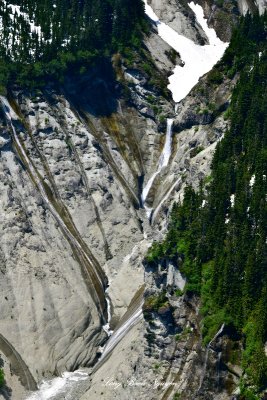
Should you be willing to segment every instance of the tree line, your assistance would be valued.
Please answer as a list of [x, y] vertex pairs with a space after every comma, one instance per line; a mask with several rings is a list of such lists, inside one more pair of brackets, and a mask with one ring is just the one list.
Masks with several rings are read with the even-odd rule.
[[[0, 6], [0, 82], [4, 87], [11, 78], [14, 82], [15, 74], [20, 75], [22, 83], [27, 83], [27, 76], [35, 76], [37, 79], [44, 75], [54, 75], [59, 71], [66, 70], [68, 65], [78, 63], [78, 67], [89, 64], [97, 57], [103, 57], [124, 49], [128, 47], [137, 47], [141, 44], [142, 33], [147, 27], [144, 11], [144, 5], [142, 0], [45, 0], [39, 3], [33, 0], [1, 1]], [[12, 4], [18, 6], [16, 10], [11, 8]]]
[[218, 145], [213, 159], [211, 176], [202, 182], [198, 193], [188, 186], [185, 192], [183, 202], [175, 204], [171, 213], [168, 232], [164, 242], [154, 243], [147, 256], [147, 262], [154, 265], [172, 260], [187, 277], [187, 292], [200, 295], [202, 307], [204, 344], [208, 342], [223, 323], [243, 337], [244, 346], [242, 365], [245, 372], [242, 389], [246, 399], [257, 399], [257, 393], [267, 387], [267, 359], [264, 347], [267, 340], [267, 156], [267, 47], [266, 35], [267, 14], [261, 17], [248, 15], [243, 19], [235, 32], [228, 50], [216, 68], [219, 72], [230, 76], [239, 75], [239, 80], [233, 92], [230, 107], [226, 113], [230, 121], [230, 129]]

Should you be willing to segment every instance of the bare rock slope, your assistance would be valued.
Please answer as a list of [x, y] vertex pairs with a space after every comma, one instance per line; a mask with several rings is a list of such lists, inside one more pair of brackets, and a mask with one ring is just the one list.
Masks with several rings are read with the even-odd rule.
[[[160, 240], [166, 231], [167, 217], [173, 202], [182, 199], [184, 188], [189, 183], [197, 187], [200, 180], [209, 175], [211, 159], [217, 144], [227, 129], [228, 123], [224, 113], [229, 104], [234, 80], [212, 85], [206, 75], [179, 105], [175, 114], [173, 102], [151, 82], [151, 72], [139, 68], [138, 63], [130, 68], [117, 54], [112, 61], [116, 79], [107, 70], [92, 70], [84, 77], [72, 77], [60, 88], [49, 85], [42, 91], [29, 92], [16, 89], [5, 99], [1, 99], [0, 122], [0, 271], [1, 275], [0, 328], [0, 351], [6, 358], [6, 365], [13, 364], [14, 373], [27, 390], [33, 390], [41, 379], [59, 375], [64, 372], [87, 366], [90, 377], [71, 393], [71, 399], [170, 399], [178, 391], [184, 390], [186, 400], [196, 393], [202, 379], [201, 370], [205, 356], [200, 344], [198, 305], [194, 299], [186, 304], [182, 299], [171, 299], [172, 306], [176, 311], [171, 317], [169, 309], [162, 310], [162, 315], [155, 315], [154, 342], [149, 341], [149, 323], [142, 318], [143, 291], [146, 283], [145, 298], [158, 292], [158, 284], [175, 286], [179, 279], [171, 267], [167, 277], [162, 275], [159, 267], [158, 276], [145, 269], [143, 261], [148, 248], [154, 240]], [[151, 4], [160, 18], [182, 34], [201, 44], [205, 43], [207, 39], [186, 2], [151, 0]], [[171, 57], [170, 48], [157, 36], [155, 26], [153, 32], [145, 41], [146, 49], [154, 60], [153, 78], [162, 79], [161, 83], [179, 61], [178, 55]], [[167, 165], [158, 170], [166, 138], [167, 118], [173, 118], [171, 152]], [[109, 342], [115, 344], [102, 361], [96, 364], [110, 330], [115, 330]], [[187, 330], [180, 349], [176, 344], [177, 330]], [[24, 394], [15, 390], [12, 399], [21, 400]], [[145, 199], [141, 196], [150, 181], [152, 183]], [[171, 389], [163, 386], [166, 381], [176, 382]], [[219, 400], [228, 399], [225, 393], [212, 398]], [[12, 385], [12, 378], [7, 378], [7, 387]], [[61, 394], [54, 398], [59, 400], [65, 397]], [[120, 334], [122, 326], [126, 335]], [[171, 325], [177, 328], [171, 332]]]

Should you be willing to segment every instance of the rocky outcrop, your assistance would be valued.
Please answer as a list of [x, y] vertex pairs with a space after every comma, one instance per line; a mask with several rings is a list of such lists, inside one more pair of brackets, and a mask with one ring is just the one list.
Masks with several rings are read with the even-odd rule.
[[230, 399], [241, 375], [241, 370], [237, 365], [233, 365], [233, 360], [237, 361], [241, 353], [239, 338], [228, 329], [222, 327], [206, 347], [201, 347], [201, 317], [199, 311], [199, 300], [195, 297], [184, 295], [175, 281], [170, 285], [169, 277], [172, 264], [167, 265], [146, 266], [147, 286], [144, 309], [147, 331], [147, 346], [146, 351], [156, 367], [154, 373], [155, 377], [160, 375], [157, 398], [170, 399], [181, 396], [187, 400], [194, 398], [206, 400], [210, 398], [224, 400]]
[[[229, 399], [239, 379], [235, 372], [239, 368], [231, 364], [230, 350], [239, 344], [226, 331], [214, 341], [209, 351], [202, 347], [198, 298], [181, 297], [185, 282], [176, 266], [170, 265], [153, 270], [146, 267], [145, 274], [146, 287], [144, 308], [145, 322], [140, 321], [118, 345], [110, 357], [93, 375], [89, 390], [82, 396], [82, 400], [101, 397], [106, 400], [131, 398], [150, 399], [173, 399], [176, 394], [182, 393], [183, 398], [190, 400], [194, 398], [223, 400]], [[149, 241], [162, 238], [166, 229], [166, 217], [173, 201], [182, 199], [184, 187], [189, 183], [197, 187], [200, 180], [209, 176], [211, 159], [217, 143], [227, 129], [228, 123], [223, 111], [227, 107], [234, 82], [209, 87], [209, 77], [204, 77], [201, 82], [184, 101], [179, 104], [174, 122], [173, 150], [169, 164], [154, 181], [147, 199], [147, 206], [153, 209], [151, 222], [153, 230], [145, 224], [145, 238], [143, 242], [143, 250], [136, 246], [130, 258], [137, 265], [143, 261], [141, 256]], [[199, 111], [207, 108], [207, 102], [213, 102], [218, 105], [208, 112], [208, 117]], [[203, 375], [203, 367], [207, 358], [206, 371]], [[144, 182], [152, 176], [148, 174]], [[132, 354], [129, 359], [126, 354]]]
[[154, 11], [160, 20], [165, 23], [172, 28], [179, 34], [188, 38], [197, 43], [202, 45], [207, 44], [208, 40], [206, 34], [198, 23], [195, 15], [191, 9], [185, 1], [171, 0], [166, 1], [168, 2], [163, 2], [160, 0], [148, 0], [148, 4], [151, 5]]
[[[151, 116], [146, 119], [144, 109], [149, 109], [156, 95], [147, 83], [146, 74], [133, 78], [133, 72], [124, 68], [123, 84], [118, 85], [107, 72], [93, 70], [84, 78], [72, 78], [60, 89], [51, 86], [40, 92], [14, 91], [1, 110], [1, 161], [0, 166], [1, 184], [1, 239], [0, 243], [2, 300], [0, 304], [1, 309], [0, 332], [10, 343], [36, 380], [83, 366], [88, 366], [95, 364], [99, 346], [103, 344], [107, 337], [102, 327], [107, 319], [105, 292], [108, 276], [109, 286], [108, 294], [111, 301], [114, 327], [125, 312], [138, 289], [143, 285], [144, 277], [141, 261], [149, 243], [143, 236], [143, 212], [140, 208], [140, 183], [144, 174], [153, 164], [160, 152], [161, 135], [159, 131], [156, 112], [152, 109]], [[125, 84], [129, 85], [133, 95], [130, 106], [121, 94]], [[162, 98], [161, 105], [165, 113], [169, 113], [173, 106]], [[98, 284], [97, 274], [102, 282]]]
[[238, 2], [230, 0], [220, 2], [209, 0], [197, 0], [196, 2], [202, 6], [204, 11], [205, 16], [208, 22], [209, 27], [214, 28], [219, 38], [225, 42], [229, 42], [231, 37], [232, 32], [234, 28], [238, 22], [239, 18], [242, 13], [242, 7], [241, 2]]
[[[143, 259], [152, 241], [161, 239], [166, 231], [167, 217], [172, 203], [182, 198], [187, 183], [197, 187], [200, 180], [208, 176], [213, 152], [228, 126], [226, 111], [235, 81], [226, 80], [214, 85], [207, 75], [178, 106], [176, 116], [170, 96], [162, 96], [162, 88], [179, 57], [153, 32], [145, 41], [146, 60], [127, 61], [119, 54], [114, 55], [112, 63], [92, 70], [84, 76], [71, 76], [60, 88], [50, 84], [43, 90], [31, 92], [15, 89], [9, 96], [11, 121], [7, 117], [5, 107], [0, 113], [0, 196], [1, 210], [0, 271], [1, 275], [0, 334], [7, 340], [26, 366], [34, 381], [80, 367], [94, 367], [108, 336], [102, 326], [109, 321], [109, 327], [116, 330], [130, 319], [129, 314], [136, 295], [146, 282], [145, 321], [139, 318], [101, 365], [88, 371], [92, 375], [71, 393], [73, 399], [167, 399], [182, 391], [185, 399], [227, 399], [237, 381], [239, 372], [227, 356], [230, 334], [225, 331], [215, 339], [209, 352], [201, 347], [199, 304], [197, 299], [178, 296], [185, 283], [175, 266], [169, 265], [167, 270], [144, 271]], [[182, 34], [201, 44], [207, 41], [187, 3], [171, 1], [166, 4], [151, 0], [160, 18]], [[172, 150], [169, 162], [155, 178], [144, 205], [141, 198], [142, 190], [157, 169], [165, 139], [167, 117], [173, 118]], [[155, 310], [152, 299], [166, 290], [163, 304]], [[112, 319], [108, 321], [106, 295], [110, 298]], [[224, 39], [229, 37], [231, 29], [227, 27]], [[205, 377], [202, 369], [207, 358]]]
[[209, 26], [214, 28], [219, 38], [225, 42], [229, 42], [234, 28], [238, 22], [240, 15], [244, 15], [248, 12], [254, 13], [258, 10], [262, 15], [267, 6], [266, 0], [252, 1], [254, 0], [240, 0], [236, 1], [230, 0], [224, 1], [202, 0], [198, 0], [195, 2], [199, 4], [203, 7], [205, 15], [208, 21]]

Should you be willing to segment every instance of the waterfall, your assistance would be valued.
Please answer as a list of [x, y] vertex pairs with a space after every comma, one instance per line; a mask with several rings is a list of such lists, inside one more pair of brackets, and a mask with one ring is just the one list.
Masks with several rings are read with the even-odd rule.
[[[143, 207], [144, 205], [150, 190], [157, 175], [161, 173], [162, 169], [168, 166], [169, 160], [171, 155], [172, 147], [172, 133], [173, 119], [167, 119], [167, 127], [165, 143], [159, 160], [158, 165], [156, 172], [152, 175], [143, 189], [141, 197], [142, 203]], [[147, 212], [149, 209], [150, 213], [152, 210], [147, 208]]]
[[26, 400], [49, 400], [54, 398], [60, 394], [60, 398], [69, 399], [73, 399], [72, 395], [72, 390], [77, 386], [77, 382], [88, 380], [89, 377], [87, 372], [80, 370], [73, 372], [64, 372], [61, 377], [54, 378], [50, 380], [45, 380], [41, 383], [37, 392], [33, 392], [32, 394], [28, 396]]
[[135, 297], [124, 315], [121, 320], [121, 325], [117, 326], [104, 347], [100, 358], [98, 362], [93, 369], [93, 372], [99, 368], [102, 364], [105, 359], [110, 355], [113, 350], [131, 329], [133, 327], [140, 321], [142, 320], [143, 316], [143, 312], [142, 310], [144, 301], [143, 298], [144, 288], [141, 288], [137, 293]]
[[217, 369], [217, 386], [219, 390], [220, 384], [220, 368], [222, 356], [222, 352], [220, 352], [218, 356]]
[[168, 165], [171, 154], [172, 148], [172, 133], [173, 119], [167, 119], [167, 127], [166, 138], [162, 154], [161, 155], [159, 163], [159, 174], [161, 170]]
[[142, 303], [139, 308], [125, 321], [121, 327], [120, 327], [115, 331], [113, 333], [103, 350], [103, 352], [99, 361], [100, 361], [106, 357], [116, 346], [122, 339], [126, 334], [138, 321], [142, 319]]
[[105, 296], [107, 304], [107, 312], [108, 316], [107, 323], [103, 326], [103, 330], [106, 332], [109, 337], [111, 336], [113, 332], [110, 328], [111, 312], [111, 302], [109, 297], [107, 293], [108, 288], [105, 292]]
[[198, 392], [201, 390], [206, 373], [209, 351], [211, 347], [212, 342], [213, 342], [220, 336], [223, 331], [225, 327], [225, 326], [224, 322], [218, 331], [208, 344], [205, 355], [205, 359], [204, 363], [203, 372], [201, 376], [200, 381], [199, 387], [197, 391]]
[[152, 216], [151, 217], [151, 225], [153, 225], [153, 223], [157, 215], [163, 204], [169, 197], [178, 184], [183, 180], [181, 179], [183, 178], [179, 177], [170, 188], [166, 194], [162, 199], [158, 205], [153, 212]]

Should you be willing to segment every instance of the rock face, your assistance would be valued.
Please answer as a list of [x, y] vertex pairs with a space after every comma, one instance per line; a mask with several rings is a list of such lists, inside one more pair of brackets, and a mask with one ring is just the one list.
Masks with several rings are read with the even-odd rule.
[[[74, 369], [80, 364], [92, 363], [95, 358], [95, 346], [99, 345], [105, 337], [101, 329], [101, 316], [83, 278], [81, 269], [69, 244], [44, 203], [42, 198], [16, 153], [9, 143], [1, 150], [1, 207], [3, 211], [1, 217], [1, 288], [2, 292], [1, 311], [1, 334], [11, 342], [13, 346], [23, 359], [36, 379], [49, 373], [59, 373], [67, 369]], [[53, 141], [50, 136], [43, 154], [49, 151], [52, 159], [52, 153], [56, 158], [62, 150], [61, 141], [55, 140], [55, 147], [50, 146]], [[69, 177], [67, 190], [72, 191], [81, 180], [73, 170]], [[43, 171], [41, 159], [35, 161], [40, 175]], [[37, 148], [29, 140], [29, 145], [36, 152]], [[84, 341], [88, 343], [88, 347], [84, 349]], [[8, 126], [3, 128], [6, 136]], [[25, 131], [20, 136], [25, 138]], [[75, 317], [76, 323], [72, 325]]]
[[[207, 351], [201, 347], [200, 321], [197, 299], [177, 297], [174, 291], [183, 289], [185, 282], [178, 270], [169, 264], [168, 268], [159, 267], [158, 272], [145, 268], [145, 280], [146, 286], [144, 312], [146, 322], [141, 322], [121, 341], [105, 364], [93, 374], [90, 389], [82, 396], [82, 400], [88, 400], [92, 398], [115, 399], [137, 398], [144, 399], [173, 399], [174, 393], [182, 393], [184, 399], [192, 400], [191, 398], [224, 400], [228, 399], [237, 382], [235, 375], [223, 373], [225, 366], [220, 360], [226, 356], [227, 349], [222, 350], [223, 343], [229, 343], [227, 335], [215, 342], [212, 350], [208, 353], [207, 370], [204, 378], [202, 374]], [[200, 180], [209, 175], [212, 156], [218, 141], [227, 129], [228, 123], [223, 117], [223, 111], [218, 115], [213, 107], [213, 111], [202, 113], [208, 103], [216, 103], [219, 110], [227, 106], [234, 81], [224, 85], [219, 85], [211, 90], [209, 80], [206, 76], [185, 100], [179, 104], [173, 126], [173, 150], [169, 164], [155, 179], [146, 201], [147, 206], [153, 210], [151, 221], [153, 232], [146, 224], [144, 246], [149, 241], [162, 238], [166, 229], [166, 217], [173, 201], [182, 199], [184, 188], [189, 183], [197, 187]], [[168, 302], [158, 310], [151, 308], [151, 300], [165, 289], [168, 293]], [[139, 256], [135, 261], [136, 265], [142, 262], [141, 251], [136, 246], [134, 253], [138, 252]], [[224, 390], [224, 386], [229, 380], [229, 392]], [[203, 383], [200, 391], [198, 391], [202, 379]], [[210, 92], [210, 97], [203, 94]], [[132, 356], [127, 359], [128, 352]], [[220, 372], [216, 372], [220, 364]], [[146, 181], [152, 175], [148, 174]]]
[[[154, 324], [147, 319], [138, 321], [99, 368], [93, 370], [90, 378], [71, 393], [72, 399], [168, 399], [182, 391], [185, 399], [228, 399], [230, 391], [220, 390], [231, 380], [230, 390], [235, 386], [237, 373], [221, 372], [225, 368], [236, 370], [226, 357], [227, 331], [218, 337], [207, 357], [205, 377], [202, 370], [207, 355], [201, 347], [197, 299], [177, 298], [174, 291], [183, 288], [184, 278], [171, 266], [164, 272], [160, 265], [156, 274], [144, 267], [143, 260], [151, 241], [161, 239], [166, 229], [168, 212], [173, 202], [182, 199], [184, 188], [189, 183], [197, 187], [200, 180], [209, 175], [212, 156], [217, 144], [227, 129], [228, 123], [224, 115], [229, 103], [234, 80], [213, 85], [206, 76], [179, 105], [175, 115], [173, 102], [158, 89], [180, 58], [153, 32], [145, 41], [146, 50], [154, 60], [153, 69], [140, 69], [138, 63], [129, 67], [119, 55], [114, 56], [112, 63], [81, 77], [73, 76], [60, 88], [49, 85], [42, 91], [29, 92], [16, 89], [9, 95], [9, 106], [0, 109], [0, 271], [1, 275], [0, 328], [0, 352], [4, 354], [5, 362], [17, 365], [17, 377], [31, 391], [42, 378], [94, 365], [108, 336], [103, 328], [108, 319], [106, 295], [111, 301], [110, 329], [125, 325], [134, 297], [146, 283], [144, 310], [154, 318]], [[151, 4], [162, 20], [181, 33], [202, 45], [207, 39], [186, 2], [151, 0]], [[144, 205], [141, 198], [142, 190], [157, 169], [164, 145], [167, 117], [173, 118], [172, 149], [169, 162], [155, 178]], [[163, 289], [168, 290], [168, 301], [158, 310], [152, 309], [146, 301]], [[209, 2], [204, 3], [206, 13], [215, 12]], [[229, 37], [232, 28], [228, 24], [224, 38]], [[12, 400], [24, 397], [15, 391]], [[209, 20], [219, 29], [215, 16]], [[171, 388], [163, 385], [170, 381], [175, 383]], [[20, 369], [25, 369], [23, 378]]]
[[266, 8], [267, 4], [266, 0], [260, 0], [256, 1], [250, 0], [237, 0], [239, 1], [229, 0], [220, 2], [212, 0], [198, 0], [195, 2], [199, 4], [203, 7], [205, 15], [208, 21], [208, 25], [216, 30], [218, 37], [225, 42], [229, 42], [231, 37], [232, 32], [238, 21], [240, 15], [244, 15], [248, 12], [253, 13], [259, 11], [260, 14], [263, 14]]
[[[69, 80], [63, 90], [51, 88], [31, 94], [21, 91], [14, 91], [8, 102], [4, 102], [0, 110], [1, 136], [1, 161], [0, 165], [1, 187], [1, 239], [0, 243], [1, 271], [1, 309], [0, 332], [23, 361], [35, 381], [48, 376], [95, 363], [98, 349], [108, 337], [102, 327], [108, 319], [104, 291], [107, 287], [107, 275], [109, 282], [108, 295], [112, 304], [113, 326], [125, 312], [136, 292], [144, 283], [142, 256], [146, 251], [149, 242], [144, 237], [143, 218], [145, 214], [140, 208], [140, 184], [142, 177], [159, 156], [162, 137], [153, 109], [147, 99], [156, 98], [147, 85], [145, 76], [135, 75], [134, 71], [123, 69], [123, 83], [129, 85], [132, 94], [132, 106], [128, 105], [120, 94], [121, 86], [117, 88], [108, 74], [93, 70], [87, 77]], [[172, 112], [172, 104], [161, 98], [161, 108], [166, 114]], [[100, 275], [100, 286], [96, 281], [94, 270]], [[0, 342], [0, 351], [5, 352]], [[171, 63], [166, 57], [166, 63]]]
[[205, 33], [201, 27], [198, 23], [195, 15], [191, 9], [186, 2], [182, 2], [177, 0], [169, 0], [164, 2], [160, 0], [148, 0], [148, 4], [151, 5], [154, 11], [160, 20], [168, 25], [172, 28], [178, 33], [190, 39], [199, 44], [203, 45], [207, 43], [207, 38]]

